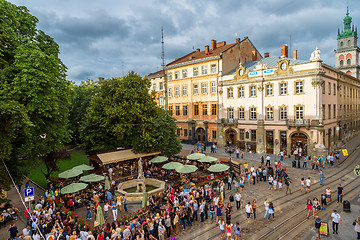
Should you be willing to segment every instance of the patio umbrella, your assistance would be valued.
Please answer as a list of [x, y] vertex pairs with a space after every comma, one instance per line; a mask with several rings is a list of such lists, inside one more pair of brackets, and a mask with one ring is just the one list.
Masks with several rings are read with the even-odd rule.
[[84, 172], [81, 170], [74, 169], [70, 169], [68, 170], [67, 170], [63, 172], [58, 174], [59, 179], [60, 178], [64, 178], [65, 179], [75, 177], [80, 175]]
[[72, 183], [66, 186], [61, 189], [61, 194], [75, 193], [76, 192], [80, 191], [84, 189], [89, 185], [85, 183]]
[[205, 154], [198, 153], [194, 153], [189, 155], [188, 154], [187, 159], [192, 160], [197, 160], [202, 158], [205, 157]]
[[147, 206], [147, 200], [148, 198], [146, 190], [144, 190], [143, 193], [142, 204], [142, 208], [143, 208]]
[[211, 172], [220, 172], [227, 171], [229, 168], [229, 166], [224, 164], [216, 164], [211, 166], [207, 169]]
[[97, 214], [96, 219], [98, 222], [99, 226], [103, 226], [101, 225], [105, 224], [105, 222], [101, 206], [100, 207], [100, 203], [97, 208]]
[[182, 165], [184, 166], [180, 166], [174, 169], [179, 173], [188, 173], [195, 172], [198, 168], [196, 166], [192, 165]]
[[208, 156], [206, 156], [198, 160], [198, 162], [206, 163], [213, 162], [217, 161], [218, 159], [214, 157]]
[[168, 157], [162, 156], [158, 156], [154, 158], [150, 161], [153, 163], [159, 163], [166, 162], [168, 159]]
[[87, 182], [97, 182], [105, 179], [105, 177], [100, 175], [94, 174], [88, 174], [90, 175], [82, 176], [80, 179], [80, 181]]
[[109, 190], [110, 189], [110, 185], [108, 176], [106, 176], [105, 181], [105, 190]]
[[92, 170], [95, 168], [86, 164], [82, 164], [77, 166], [76, 166], [71, 169], [74, 169], [84, 171]]
[[168, 169], [174, 169], [180, 166], [183, 166], [183, 164], [178, 162], [169, 162], [171, 163], [167, 163], [162, 166], [162, 168], [170, 170]]

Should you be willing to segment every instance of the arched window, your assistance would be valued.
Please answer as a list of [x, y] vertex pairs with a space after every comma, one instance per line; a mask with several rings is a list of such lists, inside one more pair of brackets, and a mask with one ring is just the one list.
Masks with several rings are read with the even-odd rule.
[[340, 45], [343, 46], [343, 42], [341, 42]]
[[340, 66], [343, 66], [344, 62], [343, 60], [340, 60]]
[[351, 40], [348, 40], [348, 46], [352, 45], [351, 44]]
[[347, 65], [351, 65], [351, 59], [347, 59]]

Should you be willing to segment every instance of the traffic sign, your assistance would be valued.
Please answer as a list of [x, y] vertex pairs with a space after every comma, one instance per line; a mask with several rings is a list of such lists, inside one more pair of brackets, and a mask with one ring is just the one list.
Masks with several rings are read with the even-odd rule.
[[347, 149], [342, 149], [343, 156], [348, 156], [348, 152]]
[[25, 197], [25, 202], [33, 201], [34, 199], [34, 195], [31, 195], [33, 196]]
[[34, 188], [32, 187], [28, 188], [25, 188], [24, 190], [24, 194], [25, 198], [28, 197], [35, 195], [34, 194]]

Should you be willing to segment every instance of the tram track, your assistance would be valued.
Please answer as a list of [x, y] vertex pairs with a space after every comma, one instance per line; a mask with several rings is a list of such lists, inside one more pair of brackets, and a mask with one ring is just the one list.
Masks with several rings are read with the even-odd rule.
[[[286, 211], [290, 211], [290, 212], [294, 210], [294, 204], [298, 203], [304, 206], [303, 197], [311, 195], [316, 196], [320, 196], [321, 190], [325, 187], [320, 185], [320, 183], [312, 184], [312, 188], [310, 193], [306, 194], [301, 193], [300, 189], [296, 190], [291, 194], [279, 197], [272, 200], [275, 206], [276, 214], [279, 210]], [[353, 167], [357, 164], [357, 160], [360, 156], [360, 145], [355, 148], [355, 149], [346, 159], [334, 168], [342, 168], [334, 174], [324, 179], [324, 185], [331, 186], [332, 188], [336, 188], [339, 179], [342, 179], [342, 182], [349, 180], [348, 175], [352, 176], [351, 175]], [[220, 235], [219, 229], [212, 224], [208, 227], [206, 226], [204, 231], [198, 234], [194, 235], [184, 238], [185, 239], [203, 240], [204, 239], [218, 239]], [[242, 208], [232, 214], [232, 222], [239, 219], [239, 222], [242, 226], [246, 224], [245, 222], [247, 221], [243, 213], [243, 208]], [[256, 215], [260, 216], [264, 214], [264, 210], [258, 210]], [[305, 211], [305, 207], [303, 210], [299, 211], [299, 213]], [[247, 228], [243, 228], [243, 230]]]

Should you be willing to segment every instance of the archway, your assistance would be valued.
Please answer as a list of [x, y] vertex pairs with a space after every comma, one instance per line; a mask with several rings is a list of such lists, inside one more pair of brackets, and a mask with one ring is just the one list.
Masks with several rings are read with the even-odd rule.
[[236, 135], [236, 131], [232, 129], [228, 129], [226, 132], [226, 141], [227, 145], [233, 145], [235, 144], [236, 146], [236, 139], [237, 139]]
[[291, 135], [291, 153], [292, 155], [294, 151], [301, 148], [302, 150], [302, 156], [307, 156], [308, 146], [308, 138], [306, 135], [306, 134], [300, 132], [296, 132]]
[[201, 143], [205, 143], [205, 130], [203, 128], [199, 127], [196, 131], [196, 140]]

